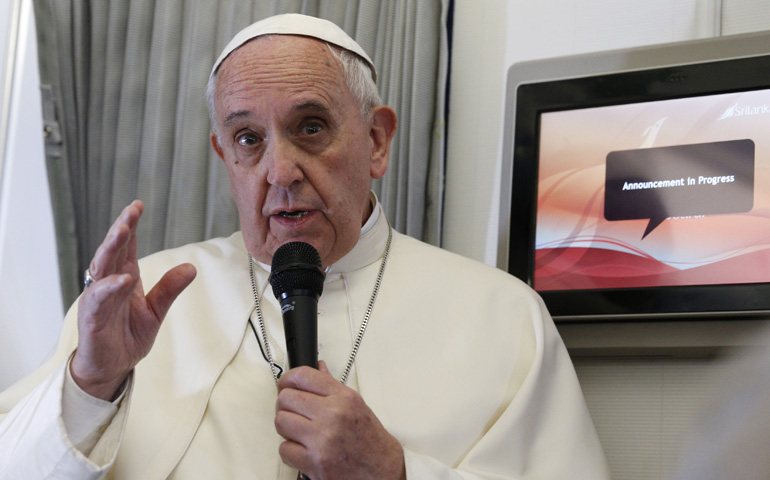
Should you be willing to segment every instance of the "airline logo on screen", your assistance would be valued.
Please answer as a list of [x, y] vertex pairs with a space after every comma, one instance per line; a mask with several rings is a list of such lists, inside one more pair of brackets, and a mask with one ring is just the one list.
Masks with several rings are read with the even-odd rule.
[[606, 161], [606, 174], [604, 216], [609, 221], [650, 219], [641, 239], [643, 239], [668, 218], [676, 217], [749, 212], [754, 206], [754, 142], [749, 139], [739, 140], [609, 152]]
[[722, 120], [735, 117], [751, 116], [767, 114], [770, 114], [770, 107], [766, 104], [758, 106], [740, 106], [736, 103], [729, 107], [728, 107], [718, 120]]

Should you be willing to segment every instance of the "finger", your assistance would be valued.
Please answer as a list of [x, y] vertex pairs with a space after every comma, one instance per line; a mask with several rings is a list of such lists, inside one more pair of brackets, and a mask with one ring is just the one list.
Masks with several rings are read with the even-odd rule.
[[276, 401], [276, 416], [280, 412], [288, 412], [300, 415], [309, 419], [313, 418], [313, 413], [324, 407], [318, 405], [318, 400], [325, 397], [304, 391], [292, 388], [283, 388], [278, 394]]
[[97, 250], [89, 266], [89, 270], [93, 278], [98, 280], [114, 273], [122, 266], [126, 258], [130, 242], [135, 241], [135, 233], [138, 222], [143, 210], [143, 203], [137, 200], [124, 208], [109, 230], [104, 240]]
[[281, 443], [279, 447], [279, 454], [283, 462], [289, 466], [303, 472], [311, 478], [315, 478], [314, 473], [316, 472], [311, 471], [313, 467], [309, 451], [305, 446], [299, 443], [287, 440]]
[[[137, 260], [138, 242], [137, 231], [139, 219], [140, 219], [143, 212], [144, 205], [141, 201], [136, 200], [130, 205], [138, 210], [138, 215], [132, 224], [131, 227], [130, 237], [127, 246], [126, 255], [130, 260], [135, 261]], [[125, 261], [125, 256], [122, 260]]]
[[94, 320], [105, 319], [109, 317], [110, 311], [115, 305], [120, 304], [124, 299], [130, 295], [136, 283], [137, 279], [127, 274], [113, 275], [104, 278], [87, 289], [81, 297], [79, 307], [79, 311], [92, 321]]
[[123, 241], [119, 243], [114, 255], [114, 269], [117, 271], [124, 267], [127, 260], [135, 264], [137, 257], [136, 253], [137, 249], [137, 230], [139, 221], [143, 212], [143, 202], [136, 200], [126, 207], [125, 207], [118, 221], [122, 220], [124, 225], [128, 228], [127, 236], [123, 237]]
[[124, 224], [117, 224], [112, 227], [102, 243], [98, 248], [89, 266], [89, 271], [91, 275], [95, 280], [99, 280], [117, 272], [119, 263], [120, 251], [128, 240], [130, 233], [130, 229]]
[[318, 395], [325, 396], [333, 394], [342, 385], [332, 377], [327, 368], [320, 370], [305, 366], [293, 368], [287, 372], [279, 379], [278, 386], [279, 392], [286, 388], [301, 390]]
[[186, 263], [177, 266], [168, 271], [146, 296], [147, 302], [149, 306], [155, 314], [158, 320], [162, 320], [177, 297], [193, 280], [198, 272], [192, 264]]
[[312, 422], [298, 415], [286, 412], [279, 412], [275, 420], [275, 427], [278, 434], [286, 440], [279, 447], [279, 454], [284, 463], [308, 474], [313, 467], [310, 447], [314, 442], [313, 437], [318, 433], [313, 430]]
[[275, 428], [278, 434], [288, 440], [294, 441], [305, 445], [310, 435], [315, 433], [312, 420], [301, 414], [293, 411], [281, 409], [277, 411], [274, 421]]
[[319, 360], [318, 365], [318, 370], [324, 373], [331, 375], [331, 372], [330, 372], [326, 363], [324, 360]]

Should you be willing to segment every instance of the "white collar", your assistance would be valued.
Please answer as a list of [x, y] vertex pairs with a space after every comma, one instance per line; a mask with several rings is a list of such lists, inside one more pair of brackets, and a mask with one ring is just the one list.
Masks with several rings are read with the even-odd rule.
[[388, 237], [388, 232], [390, 227], [381, 205], [374, 196], [375, 203], [372, 214], [369, 219], [362, 228], [361, 234], [358, 241], [352, 250], [339, 260], [327, 268], [327, 275], [345, 273], [362, 268], [378, 260], [382, 257]]

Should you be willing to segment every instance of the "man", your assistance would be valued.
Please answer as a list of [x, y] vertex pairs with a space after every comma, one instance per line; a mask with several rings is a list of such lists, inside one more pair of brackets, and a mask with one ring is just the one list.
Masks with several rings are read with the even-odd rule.
[[[58, 352], [38, 372], [0, 396], [0, 412], [16, 405], [0, 422], [0, 477], [86, 479], [296, 478], [299, 470], [315, 480], [358, 478], [395, 479], [469, 478], [608, 479], [603, 456], [569, 359], [543, 304], [530, 289], [503, 272], [434, 248], [392, 231], [369, 185], [385, 173], [397, 118], [376, 96], [374, 66], [360, 47], [332, 23], [299, 15], [284, 15], [258, 22], [237, 35], [214, 66], [209, 92], [214, 128], [210, 141], [227, 168], [243, 231], [231, 236], [160, 253], [136, 262], [136, 226], [144, 206], [137, 201], [125, 208], [91, 262], [84, 293], [68, 315]], [[273, 253], [289, 241], [304, 241], [316, 248], [327, 273], [319, 303], [319, 369], [288, 368], [279, 303], [267, 291]], [[144, 285], [155, 285], [145, 296]]]

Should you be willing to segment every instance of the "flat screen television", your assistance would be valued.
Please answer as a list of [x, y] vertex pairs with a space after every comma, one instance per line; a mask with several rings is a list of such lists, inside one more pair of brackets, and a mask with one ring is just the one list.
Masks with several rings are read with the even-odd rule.
[[499, 265], [531, 285], [542, 297], [556, 321], [699, 317], [752, 317], [770, 312], [770, 37], [764, 34], [662, 46], [514, 65], [509, 73], [506, 125], [508, 137], [504, 161], [512, 165], [504, 173], [502, 223], [505, 252]]

